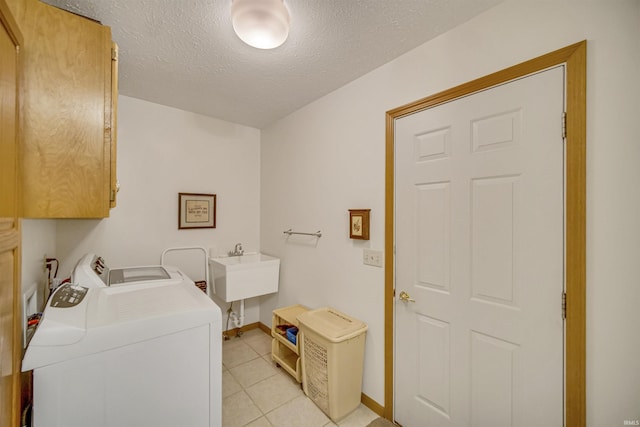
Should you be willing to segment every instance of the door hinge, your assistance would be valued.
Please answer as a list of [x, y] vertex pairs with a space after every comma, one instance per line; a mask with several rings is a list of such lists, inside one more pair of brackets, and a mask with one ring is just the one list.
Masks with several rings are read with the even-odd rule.
[[563, 292], [562, 295], [562, 318], [563, 320], [566, 319], [567, 302], [566, 293], [567, 292]]
[[117, 62], [118, 60], [118, 50], [116, 47], [112, 47], [111, 50], [111, 60]]
[[565, 139], [566, 139], [567, 133], [567, 116], [566, 112], [563, 112], [562, 117], [562, 138]]

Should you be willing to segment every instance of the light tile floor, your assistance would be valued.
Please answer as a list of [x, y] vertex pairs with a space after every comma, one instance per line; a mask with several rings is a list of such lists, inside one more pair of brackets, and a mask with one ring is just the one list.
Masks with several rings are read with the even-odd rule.
[[327, 426], [350, 427], [364, 427], [379, 416], [362, 404], [353, 412], [337, 423], [332, 422], [304, 393], [301, 387], [286, 371], [277, 367], [271, 358], [271, 336], [259, 329], [254, 329], [244, 333], [240, 338], [235, 337], [223, 342], [222, 395], [222, 427], [323, 427]]

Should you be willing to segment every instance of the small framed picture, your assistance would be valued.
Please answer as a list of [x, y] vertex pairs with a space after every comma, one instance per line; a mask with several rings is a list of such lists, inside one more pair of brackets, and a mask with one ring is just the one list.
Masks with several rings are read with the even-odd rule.
[[185, 193], [179, 193], [179, 220], [178, 229], [216, 228], [216, 194]]
[[349, 209], [350, 217], [350, 238], [352, 239], [369, 240], [369, 236], [370, 220], [369, 216], [370, 214], [370, 209]]

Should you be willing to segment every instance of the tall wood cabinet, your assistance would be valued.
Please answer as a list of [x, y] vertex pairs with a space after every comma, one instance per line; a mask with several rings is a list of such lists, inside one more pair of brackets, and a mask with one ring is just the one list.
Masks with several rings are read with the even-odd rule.
[[20, 250], [21, 234], [18, 216], [19, 199], [18, 170], [18, 148], [20, 132], [20, 123], [19, 114], [21, 54], [23, 43], [20, 31], [5, 0], [0, 0], [0, 426], [18, 426], [20, 421], [20, 364], [22, 352], [21, 313], [19, 302], [20, 288]]
[[24, 36], [24, 58], [23, 136], [21, 146], [22, 216], [28, 218], [100, 218], [109, 216], [109, 209], [115, 206], [116, 185], [115, 168], [116, 146], [117, 50], [112, 42], [110, 28], [92, 20], [70, 13], [35, 0], [7, 0], [14, 3], [14, 14]]

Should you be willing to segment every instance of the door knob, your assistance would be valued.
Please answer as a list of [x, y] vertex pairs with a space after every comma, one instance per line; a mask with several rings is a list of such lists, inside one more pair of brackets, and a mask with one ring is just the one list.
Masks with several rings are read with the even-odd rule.
[[399, 295], [399, 299], [404, 302], [415, 302], [415, 300], [411, 298], [409, 294], [407, 292], [403, 291], [401, 291]]

